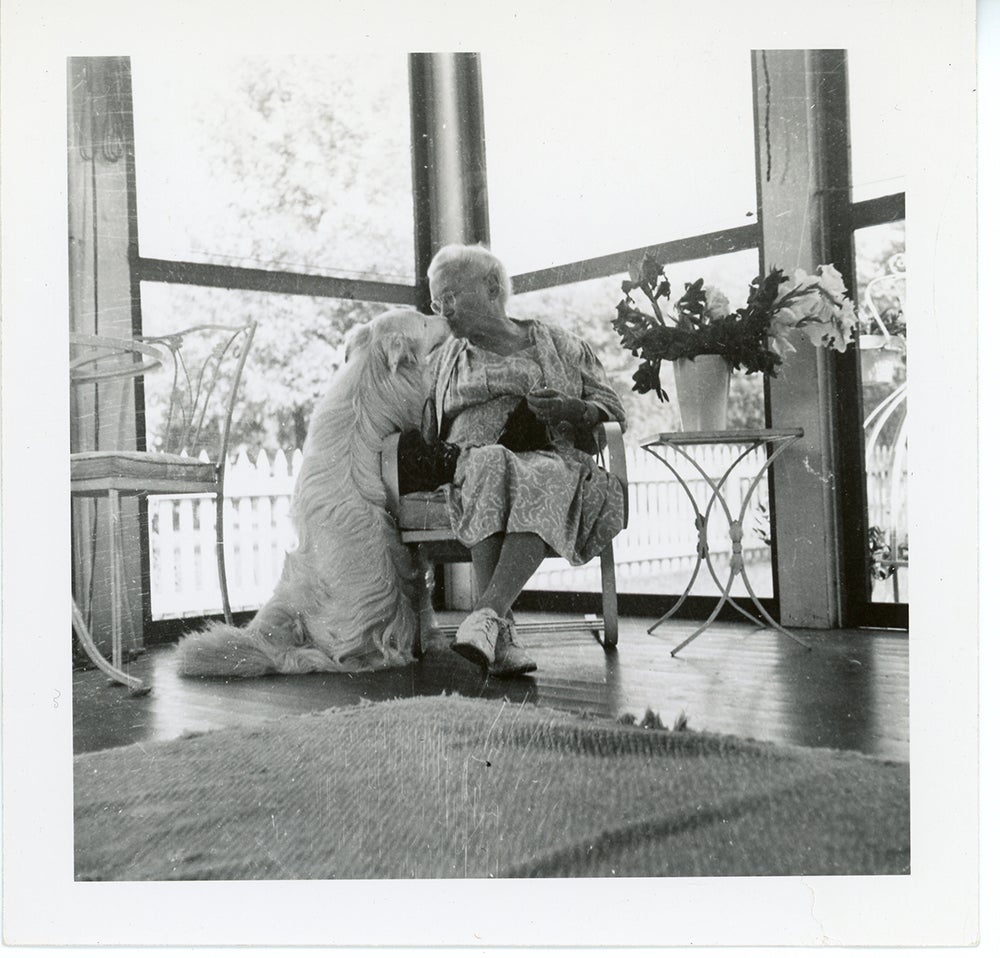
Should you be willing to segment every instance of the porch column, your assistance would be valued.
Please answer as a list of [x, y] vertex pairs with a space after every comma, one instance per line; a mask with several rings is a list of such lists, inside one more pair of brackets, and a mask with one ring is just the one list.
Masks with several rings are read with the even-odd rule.
[[[762, 228], [764, 269], [777, 266], [790, 276], [797, 267], [812, 273], [819, 264], [834, 264], [851, 289], [854, 275], [850, 225], [850, 165], [846, 62], [845, 51], [759, 50], [753, 52], [753, 70], [760, 223]], [[783, 626], [827, 629], [844, 624], [843, 516], [837, 489], [839, 453], [835, 411], [837, 388], [833, 358], [799, 333], [794, 341], [797, 352], [787, 359], [778, 377], [769, 381], [770, 422], [775, 428], [801, 426], [806, 434], [773, 469], [773, 495], [777, 549], [777, 593]]]
[[[480, 63], [477, 53], [412, 53], [409, 60], [412, 130], [414, 217], [417, 290], [417, 309], [430, 312], [430, 295], [425, 271], [439, 247], [451, 243], [489, 243], [489, 232], [483, 111]], [[474, 584], [471, 565], [464, 563], [443, 566], [444, 602], [449, 609], [470, 609], [474, 598]]]
[[418, 308], [429, 308], [425, 269], [435, 253], [443, 244], [489, 242], [483, 109], [479, 56], [474, 53], [412, 53], [410, 57], [410, 86], [413, 156], [413, 188], [415, 203], [416, 274], [419, 288]]
[[[129, 339], [139, 331], [138, 289], [134, 286], [130, 268], [130, 246], [135, 244], [132, 100], [128, 57], [81, 57], [68, 60], [68, 148], [69, 324], [72, 331]], [[75, 499], [72, 510], [73, 590], [84, 616], [90, 616], [94, 640], [105, 649], [110, 649], [110, 549], [107, 530], [107, 500]], [[105, 381], [71, 390], [71, 451], [137, 449], [136, 383], [130, 379]], [[127, 605], [123, 611], [126, 643], [134, 648], [142, 645], [143, 603], [142, 534], [138, 504], [134, 498], [121, 499]]]

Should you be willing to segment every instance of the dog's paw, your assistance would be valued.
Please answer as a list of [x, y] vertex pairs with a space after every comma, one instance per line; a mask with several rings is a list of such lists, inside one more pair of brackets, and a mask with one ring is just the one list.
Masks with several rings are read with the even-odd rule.
[[450, 649], [450, 641], [447, 636], [441, 629], [436, 626], [422, 628], [420, 634], [420, 647], [423, 652], [435, 652], [446, 651]]

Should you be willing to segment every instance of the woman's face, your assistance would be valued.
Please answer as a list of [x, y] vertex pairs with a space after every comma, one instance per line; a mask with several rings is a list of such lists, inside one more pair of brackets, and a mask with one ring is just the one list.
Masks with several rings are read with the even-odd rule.
[[430, 284], [432, 309], [444, 318], [453, 336], [475, 340], [477, 332], [488, 329], [494, 325], [495, 297], [491, 296], [489, 280], [478, 272], [472, 273], [460, 268], [444, 266], [436, 273]]

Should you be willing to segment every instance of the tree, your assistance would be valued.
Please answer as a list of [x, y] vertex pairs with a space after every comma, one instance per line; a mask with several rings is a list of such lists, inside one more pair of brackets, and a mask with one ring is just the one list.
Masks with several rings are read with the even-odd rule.
[[[340, 54], [328, 57], [244, 57], [234, 62], [230, 86], [222, 91], [207, 88], [194, 111], [190, 146], [200, 157], [211, 183], [213, 216], [201, 223], [189, 242], [208, 262], [402, 282], [413, 282], [412, 221], [408, 107], [405, 94], [405, 59], [394, 53], [395, 73], [369, 55]], [[144, 294], [144, 312], [156, 316], [156, 330], [199, 322], [226, 323], [254, 316], [260, 324], [245, 375], [238, 421], [234, 422], [234, 444], [302, 447], [311, 410], [342, 361], [345, 331], [383, 310], [383, 303], [174, 286], [170, 291]]]

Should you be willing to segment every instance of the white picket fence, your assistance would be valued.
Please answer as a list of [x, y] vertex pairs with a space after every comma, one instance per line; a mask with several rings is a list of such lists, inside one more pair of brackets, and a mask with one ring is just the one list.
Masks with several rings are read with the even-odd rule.
[[[296, 450], [290, 461], [281, 451], [271, 457], [262, 451], [253, 462], [242, 452], [226, 472], [225, 536], [227, 573], [233, 610], [256, 610], [269, 597], [280, 574], [286, 552], [296, 540], [289, 519], [290, 498], [303, 456]], [[669, 592], [663, 583], [679, 575], [685, 582], [695, 562], [697, 538], [691, 505], [678, 482], [661, 463], [640, 449], [628, 449], [630, 524], [614, 542], [619, 589], [624, 592]], [[210, 495], [151, 496], [149, 514], [152, 608], [154, 619], [214, 614], [221, 610], [214, 543], [214, 504]], [[597, 561], [576, 569], [559, 559], [546, 560], [527, 588], [599, 592], [601, 575]], [[769, 550], [754, 529], [766, 530], [767, 481], [759, 483], [745, 520], [744, 552], [748, 565], [756, 565], [767, 582], [764, 588], [754, 582], [759, 595], [770, 595]], [[745, 459], [727, 480], [726, 495], [731, 507], [759, 471], [765, 453], [760, 450]], [[714, 508], [709, 523], [708, 540], [711, 551], [721, 557], [729, 554], [728, 524], [721, 509]], [[712, 478], [721, 476], [730, 461], [727, 447], [698, 446], [700, 462]], [[698, 502], [705, 504], [709, 487], [691, 471], [683, 472]]]
[[870, 451], [867, 463], [867, 490], [869, 525], [877, 526], [887, 533], [893, 533], [906, 540], [906, 484], [905, 455], [901, 472], [894, 474], [894, 467], [899, 470], [898, 453], [892, 446], [877, 446]]
[[[281, 450], [271, 458], [263, 450], [252, 463], [244, 451], [228, 468], [225, 479], [225, 537], [227, 573], [231, 606], [236, 611], [257, 609], [270, 595], [280, 575], [286, 552], [294, 546], [295, 535], [288, 515], [292, 492], [302, 460], [301, 452], [296, 450], [290, 461]], [[221, 612], [215, 545], [215, 504], [212, 495], [194, 494], [149, 497], [149, 528], [152, 612], [154, 620]]]

